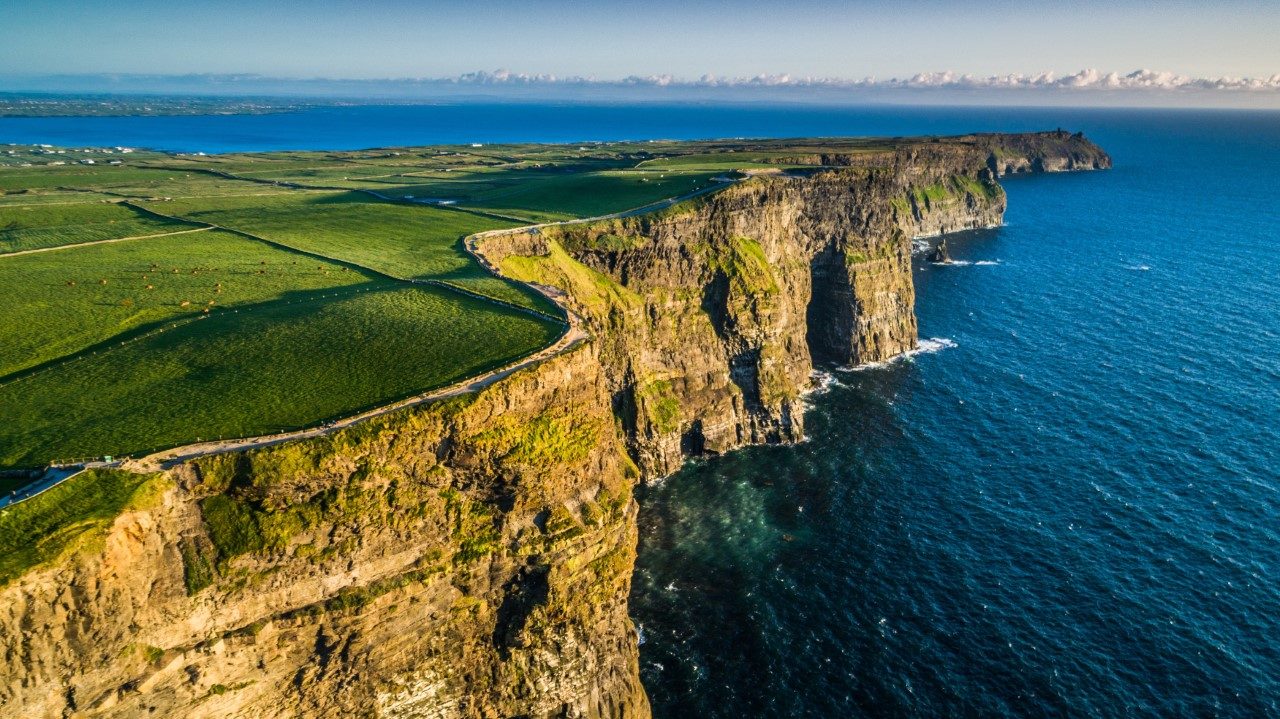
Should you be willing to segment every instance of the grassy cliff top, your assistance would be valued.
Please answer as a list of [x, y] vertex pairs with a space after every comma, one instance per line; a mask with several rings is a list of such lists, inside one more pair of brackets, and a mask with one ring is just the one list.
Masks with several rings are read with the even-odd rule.
[[115, 147], [0, 146], [0, 345], [0, 404], [8, 421], [0, 430], [0, 468], [41, 466], [52, 461], [128, 455], [213, 437], [249, 436], [314, 425], [459, 380], [532, 353], [552, 342], [560, 331], [559, 309], [527, 287], [492, 275], [464, 250], [462, 238], [476, 232], [623, 213], [709, 192], [753, 172], [806, 171], [826, 166], [889, 166], [904, 149], [950, 147], [991, 154], [1041, 152], [1045, 146], [1088, 142], [1062, 133], [1006, 137], [818, 139], [442, 146], [335, 152], [188, 154]]

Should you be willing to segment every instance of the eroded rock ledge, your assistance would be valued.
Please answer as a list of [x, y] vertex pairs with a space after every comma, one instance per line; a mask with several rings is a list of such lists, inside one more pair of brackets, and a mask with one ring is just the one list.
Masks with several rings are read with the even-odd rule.
[[654, 215], [485, 238], [478, 248], [506, 274], [561, 290], [594, 339], [473, 395], [388, 415], [323, 438], [191, 461], [148, 480], [147, 492], [106, 531], [0, 588], [0, 716], [381, 717], [645, 717], [649, 708], [638, 675], [638, 648], [626, 605], [636, 545], [634, 484], [672, 471], [690, 454], [727, 451], [747, 443], [795, 441], [803, 435], [802, 399], [815, 357], [844, 363], [876, 362], [916, 346], [910, 237], [997, 224], [1006, 204], [995, 177], [1006, 172], [1104, 168], [1107, 156], [1078, 135], [1046, 133], [904, 142], [893, 152], [821, 156], [822, 171], [760, 176]]

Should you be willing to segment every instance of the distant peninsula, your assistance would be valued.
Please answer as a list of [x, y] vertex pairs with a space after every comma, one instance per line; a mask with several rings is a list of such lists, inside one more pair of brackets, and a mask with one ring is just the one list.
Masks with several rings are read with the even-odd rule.
[[278, 98], [200, 96], [93, 94], [0, 93], [0, 117], [80, 117], [103, 116], [158, 116], [260, 114], [294, 111], [314, 106], [316, 102], [289, 101]]

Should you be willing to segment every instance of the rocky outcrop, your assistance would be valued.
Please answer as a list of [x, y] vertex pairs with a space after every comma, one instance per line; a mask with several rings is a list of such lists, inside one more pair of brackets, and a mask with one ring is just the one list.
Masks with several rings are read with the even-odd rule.
[[998, 223], [1005, 205], [991, 157], [1044, 169], [1072, 166], [1077, 141], [1068, 136], [1057, 156], [1049, 139], [1008, 141], [987, 137], [910, 144], [815, 171], [756, 177], [652, 215], [486, 236], [473, 243], [491, 263], [513, 277], [541, 284], [581, 317], [593, 339], [471, 395], [388, 414], [323, 437], [191, 461], [146, 481], [148, 501], [134, 503], [102, 533], [82, 536], [62, 556], [0, 587], [0, 717], [133, 716], [214, 717], [646, 717], [649, 707], [639, 682], [637, 640], [625, 608], [636, 543], [634, 484], [676, 469], [686, 456], [803, 437], [802, 404], [815, 359], [853, 364], [884, 359], [916, 346], [910, 237]]
[[928, 256], [929, 262], [940, 264], [945, 264], [953, 262], [945, 239], [943, 239], [931, 250]]
[[1003, 135], [977, 135], [971, 137], [975, 144], [989, 152], [988, 167], [999, 176], [1032, 172], [1054, 172], [1109, 169], [1112, 165], [1111, 158], [1096, 145], [1084, 138], [1082, 133], [1069, 133], [1063, 129], [1050, 132]]

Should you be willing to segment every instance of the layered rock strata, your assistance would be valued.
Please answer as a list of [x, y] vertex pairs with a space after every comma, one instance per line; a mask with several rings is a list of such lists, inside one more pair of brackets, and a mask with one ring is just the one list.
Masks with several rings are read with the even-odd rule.
[[102, 529], [84, 531], [60, 557], [0, 586], [0, 717], [646, 717], [649, 709], [638, 675], [638, 645], [626, 606], [636, 542], [635, 483], [673, 471], [690, 455], [727, 451], [747, 443], [795, 441], [803, 435], [802, 403], [815, 359], [850, 364], [882, 360], [916, 346], [910, 238], [999, 223], [1006, 200], [994, 177], [1002, 172], [1108, 166], [1106, 155], [1078, 136], [1048, 133], [1034, 136], [977, 136], [934, 142], [905, 142], [889, 152], [819, 158], [825, 168], [760, 176], [651, 215], [479, 237], [474, 247], [505, 274], [542, 285], [582, 319], [593, 339], [472, 395], [389, 414], [321, 438], [194, 460], [145, 479], [128, 508]]

